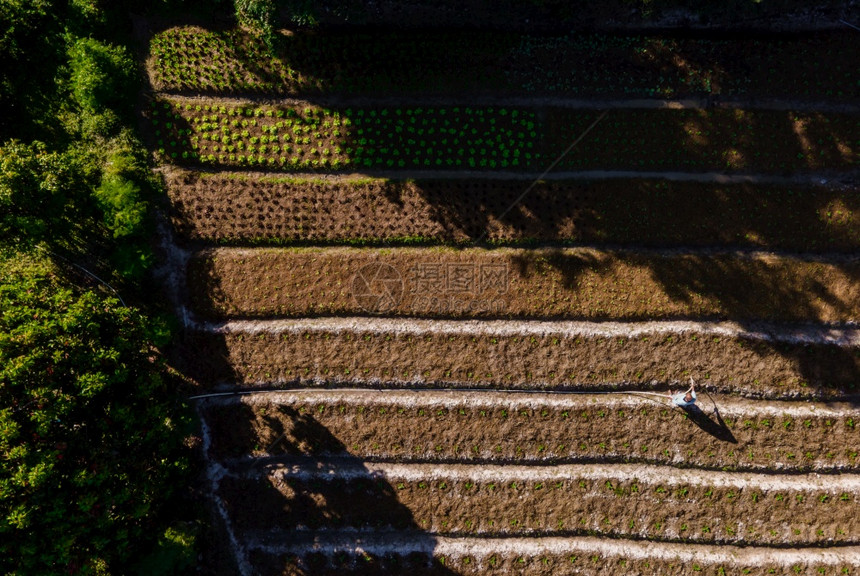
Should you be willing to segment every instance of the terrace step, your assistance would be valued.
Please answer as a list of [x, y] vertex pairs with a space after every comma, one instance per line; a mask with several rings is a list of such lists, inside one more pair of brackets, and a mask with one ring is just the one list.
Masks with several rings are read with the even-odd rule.
[[821, 255], [811, 256], [732, 251], [614, 250], [586, 248], [483, 248], [336, 248], [223, 248], [202, 250], [192, 255], [187, 269], [192, 310], [206, 318], [253, 318], [357, 315], [365, 313], [418, 317], [567, 319], [580, 320], [726, 319], [744, 321], [848, 323], [860, 321], [860, 259], [855, 255]]
[[386, 462], [489, 464], [636, 463], [750, 471], [836, 472], [860, 470], [856, 446], [860, 444], [860, 408], [855, 404], [751, 401], [700, 394], [700, 410], [688, 413], [669, 406], [667, 398], [639, 393], [570, 394], [411, 390], [295, 390], [199, 398], [201, 414], [207, 422], [207, 457], [224, 463], [227, 469], [283, 463], [296, 456], [323, 458], [338, 456]]
[[428, 107], [438, 106], [461, 107], [497, 107], [556, 108], [576, 110], [722, 110], [773, 111], [834, 114], [860, 114], [860, 99], [845, 98], [838, 100], [775, 98], [766, 97], [752, 98], [723, 97], [719, 95], [711, 97], [693, 97], [678, 99], [648, 98], [583, 98], [560, 96], [534, 96], [522, 95], [498, 96], [483, 94], [469, 96], [447, 95], [425, 96], [418, 95], [398, 96], [379, 95], [375, 96], [332, 95], [328, 94], [309, 99], [298, 96], [239, 94], [234, 96], [216, 91], [193, 92], [166, 90], [158, 93], [173, 101], [198, 103], [202, 101], [234, 102], [238, 105], [253, 103], [289, 107], [321, 106], [334, 107], [362, 107], [375, 106]]
[[799, 172], [788, 175], [745, 172], [698, 172], [631, 170], [591, 170], [532, 172], [457, 170], [372, 170], [357, 172], [342, 171], [316, 172], [297, 172], [289, 173], [256, 170], [234, 171], [226, 169], [190, 169], [169, 165], [162, 165], [157, 170], [168, 176], [214, 178], [220, 176], [229, 179], [247, 181], [259, 178], [272, 181], [299, 182], [305, 181], [312, 182], [366, 181], [370, 179], [398, 180], [463, 180], [474, 179], [490, 181], [567, 181], [640, 180], [725, 184], [743, 184], [784, 186], [789, 185], [826, 186], [849, 190], [855, 188], [860, 171], [849, 171]]
[[185, 371], [215, 390], [288, 386], [392, 388], [466, 388], [581, 391], [629, 389], [662, 390], [688, 382], [690, 376], [711, 391], [769, 398], [848, 398], [860, 392], [860, 328], [812, 325], [744, 324], [725, 322], [600, 322], [488, 320], [440, 320], [355, 317], [269, 320], [235, 320], [219, 323], [191, 322], [178, 349]]
[[431, 107], [375, 106], [322, 108], [315, 105], [269, 104], [230, 99], [189, 99], [166, 97], [152, 102], [148, 111], [150, 130], [159, 159], [177, 165], [279, 170], [277, 171], [456, 170], [547, 172], [551, 170], [631, 170], [642, 169], [697, 172], [728, 171], [780, 174], [796, 172], [856, 172], [858, 163], [856, 144], [860, 128], [853, 114], [765, 110], [616, 109], [602, 112], [553, 107]]
[[[429, 535], [534, 536], [591, 534], [652, 540], [780, 546], [847, 545], [860, 543], [860, 475], [793, 475], [745, 474], [668, 468], [663, 466], [594, 464], [534, 466], [512, 465], [418, 464], [365, 462], [357, 458], [295, 458], [259, 467], [247, 461], [230, 467], [231, 472], [221, 477], [216, 491], [239, 532], [328, 530], [342, 528], [392, 530], [422, 530]], [[711, 519], [701, 518], [701, 508], [707, 508]]]
[[519, 480], [530, 482], [548, 482], [560, 480], [587, 480], [603, 485], [607, 480], [632, 481], [648, 486], [735, 488], [739, 490], [759, 490], [765, 492], [792, 491], [838, 493], [860, 496], [860, 474], [846, 472], [837, 474], [737, 472], [640, 464], [542, 464], [538, 465], [498, 464], [384, 462], [339, 456], [322, 457], [298, 456], [287, 456], [281, 458], [263, 459], [269, 463], [258, 463], [258, 459], [241, 458], [221, 462], [225, 469], [226, 476], [238, 478], [276, 477], [283, 481], [295, 480], [301, 482], [321, 481], [326, 482], [369, 480], [404, 481], [411, 482], [444, 480], [504, 483]]
[[[843, 12], [844, 23], [818, 16], [799, 19], [792, 26], [807, 26], [813, 20], [817, 29], [838, 29], [828, 34], [800, 34], [791, 38], [749, 34], [744, 38], [684, 38], [656, 30], [615, 30], [613, 34], [571, 33], [570, 26], [560, 26], [554, 35], [534, 34], [535, 14], [509, 18], [510, 11], [493, 6], [491, 17], [472, 18], [481, 27], [494, 17], [503, 17], [504, 27], [525, 25], [524, 34], [477, 31], [470, 24], [463, 28], [462, 9], [453, 9], [454, 29], [430, 31], [423, 28], [431, 21], [438, 23], [439, 13], [422, 13], [419, 30], [404, 31], [401, 4], [391, 25], [397, 32], [378, 30], [293, 32], [281, 37], [275, 53], [259, 39], [238, 30], [206, 30], [190, 26], [165, 29], [150, 38], [152, 56], [148, 69], [152, 85], [158, 90], [208, 93], [304, 94], [332, 98], [332, 94], [397, 95], [408, 98], [424, 95], [479, 97], [489, 94], [607, 97], [699, 96], [703, 93], [760, 97], [799, 97], [839, 100], [856, 98], [857, 63], [852, 17]], [[702, 26], [685, 16], [681, 27], [687, 30]], [[772, 17], [752, 19], [754, 29]], [[589, 29], [604, 17], [587, 18]], [[560, 25], [554, 14], [552, 26]]]
[[732, 574], [800, 573], [813, 574], [820, 568], [831, 574], [860, 565], [860, 547], [786, 549], [762, 547], [745, 547], [666, 543], [584, 537], [502, 538], [463, 537], [457, 538], [407, 534], [342, 531], [332, 531], [319, 534], [256, 534], [247, 544], [252, 565], [263, 574], [303, 574], [309, 569], [314, 574], [350, 574], [354, 573], [399, 574], [405, 569], [411, 574], [451, 575], [516, 573], [521, 574], [544, 574], [573, 569], [579, 574], [634, 573], [673, 573], [685, 568], [709, 574], [725, 573]]
[[[700, 181], [649, 179], [559, 180], [552, 172], [539, 182], [477, 178], [414, 180], [367, 179], [367, 175], [286, 177], [273, 173], [194, 173], [183, 170], [166, 170], [167, 189], [171, 200], [171, 222], [184, 240], [244, 245], [295, 244], [459, 244], [484, 241], [497, 245], [552, 244], [714, 247], [722, 246], [819, 252], [860, 250], [860, 204], [855, 187], [820, 183], [828, 177], [808, 179], [815, 184], [768, 184], [744, 182], [752, 177], [687, 174], [674, 175]], [[730, 183], [704, 182], [702, 176], [724, 179]]]
[[545, 336], [598, 338], [639, 338], [650, 335], [659, 336], [692, 334], [696, 335], [746, 339], [788, 344], [860, 346], [860, 325], [829, 326], [820, 324], [792, 325], [761, 322], [744, 324], [728, 321], [666, 321], [610, 322], [517, 320], [435, 320], [417, 318], [363, 317], [332, 317], [285, 319], [233, 320], [221, 322], [193, 322], [187, 327], [194, 331], [218, 334], [301, 334], [307, 332], [324, 332], [332, 334], [348, 334], [360, 332], [379, 334], [425, 336], [437, 334], [475, 336]]

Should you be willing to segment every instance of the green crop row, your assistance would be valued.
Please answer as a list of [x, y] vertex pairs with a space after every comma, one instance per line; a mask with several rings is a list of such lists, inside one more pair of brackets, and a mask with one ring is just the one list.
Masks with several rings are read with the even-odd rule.
[[[553, 108], [540, 111], [523, 107], [446, 107], [393, 106], [324, 108], [309, 106], [273, 106], [234, 102], [189, 103], [177, 99], [152, 102], [149, 115], [157, 151], [168, 161], [212, 166], [253, 167], [291, 171], [311, 170], [400, 169], [540, 170], [556, 162], [559, 169], [708, 170], [781, 171], [853, 168], [860, 162], [860, 122], [852, 115], [808, 115], [786, 112], [723, 110], [613, 110], [604, 118], [596, 112]], [[571, 148], [587, 130], [587, 137]]]
[[166, 102], [150, 111], [159, 151], [174, 160], [194, 161], [209, 165], [256, 166], [290, 170], [366, 168], [448, 168], [515, 169], [535, 167], [542, 156], [534, 148], [541, 127], [534, 111], [485, 108], [350, 108], [331, 110], [310, 107], [298, 108], [203, 106], [176, 106]]

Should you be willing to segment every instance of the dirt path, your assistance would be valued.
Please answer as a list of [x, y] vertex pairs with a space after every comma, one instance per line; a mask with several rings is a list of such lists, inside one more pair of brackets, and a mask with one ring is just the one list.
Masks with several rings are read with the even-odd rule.
[[[559, 249], [575, 254], [579, 252], [592, 254], [602, 252], [625, 255], [640, 255], [654, 257], [693, 256], [697, 255], [731, 257], [750, 260], [761, 259], [779, 259], [808, 263], [822, 262], [827, 263], [853, 263], [860, 262], [860, 255], [840, 252], [830, 252], [814, 253], [790, 251], [777, 251], [754, 249], [741, 249], [718, 247], [695, 247], [675, 246], [670, 248], [622, 247], [599, 245], [587, 245]], [[262, 254], [282, 252], [300, 253], [310, 251], [321, 254], [329, 250], [347, 253], [362, 249], [337, 246], [333, 247], [319, 246], [308, 247], [298, 246], [288, 248], [274, 247], [226, 247], [208, 247], [198, 251], [191, 257], [202, 254], [224, 255], [248, 258]], [[422, 248], [401, 247], [390, 247], [389, 252], [402, 251], [406, 253], [419, 250], [426, 251]], [[520, 249], [538, 253], [549, 248], [536, 247]], [[453, 251], [457, 248], [441, 246], [435, 252]], [[516, 248], [500, 248], [496, 251], [516, 251]], [[470, 250], [469, 246], [459, 250]], [[375, 248], [367, 248], [368, 253]]]
[[418, 539], [393, 533], [373, 533], [328, 531], [324, 533], [297, 533], [287, 541], [280, 535], [257, 534], [250, 547], [275, 554], [303, 554], [322, 551], [326, 553], [361, 551], [376, 555], [418, 552], [455, 558], [468, 556], [484, 560], [495, 554], [514, 557], [551, 555], [558, 556], [599, 554], [604, 556], [672, 561], [685, 563], [724, 564], [732, 566], [759, 567], [777, 566], [787, 569], [797, 564], [809, 564], [827, 566], [860, 566], [860, 547], [849, 547], [834, 549], [775, 549], [751, 547], [716, 546], [613, 540], [586, 537], [576, 538], [450, 538], [442, 537]]
[[190, 327], [195, 330], [220, 334], [246, 333], [251, 334], [299, 334], [309, 331], [322, 331], [335, 334], [362, 332], [421, 336], [435, 334], [481, 336], [550, 336], [614, 338], [639, 338], [649, 335], [696, 334], [799, 344], [819, 344], [843, 346], [860, 346], [860, 327], [855, 325], [839, 326], [766, 324], [768, 323], [742, 324], [734, 322], [684, 321], [605, 322], [518, 320], [439, 320], [373, 317], [336, 317], [330, 318], [275, 319], [265, 320], [235, 320], [224, 322], [194, 322]]
[[[218, 405], [312, 404], [317, 405], [386, 405], [410, 407], [431, 406], [451, 408], [467, 407], [477, 409], [505, 406], [512, 410], [540, 407], [571, 411], [597, 406], [610, 411], [624, 408], [655, 407], [654, 397], [636, 391], [599, 393], [558, 393], [485, 390], [396, 390], [338, 389], [334, 390], [298, 389], [286, 391], [265, 391], [243, 392], [224, 395], [220, 394], [200, 399]], [[764, 401], [720, 396], [719, 409], [723, 416], [739, 418], [754, 416], [785, 416], [797, 419], [820, 418], [842, 418], [860, 415], [860, 407], [850, 403], [826, 402]], [[669, 407], [668, 399], [656, 398], [658, 405]], [[700, 403], [706, 408], [707, 401], [704, 395]]]
[[157, 247], [160, 263], [158, 267], [153, 270], [153, 274], [162, 284], [165, 288], [166, 295], [172, 305], [177, 318], [182, 320], [184, 328], [188, 329], [192, 325], [193, 319], [190, 311], [184, 306], [188, 299], [185, 271], [192, 253], [188, 250], [181, 248], [174, 239], [173, 230], [166, 215], [160, 211], [155, 211]]
[[[310, 461], [305, 458], [297, 458], [292, 462], [283, 460], [269, 472], [286, 480], [310, 481], [316, 479], [329, 481], [384, 478], [393, 482], [400, 480], [412, 482], [440, 480], [471, 481], [482, 483], [514, 481], [543, 482], [562, 479], [586, 479], [602, 483], [608, 480], [634, 480], [645, 484], [747, 489], [758, 489], [764, 491], [819, 491], [860, 495], [860, 474], [774, 474], [727, 472], [648, 465], [617, 464], [612, 466], [601, 464], [573, 464], [538, 466], [449, 463], [442, 464], [359, 462], [354, 459], [334, 458]], [[266, 468], [255, 468], [248, 471], [246, 466], [243, 476]]]
[[[220, 528], [225, 531], [239, 571], [242, 576], [250, 576], [253, 572], [248, 562], [245, 548], [237, 536], [224, 503], [220, 498], [212, 497], [211, 499], [215, 513], [220, 519]], [[226, 469], [216, 460], [209, 458], [205, 458], [205, 476], [208, 490], [214, 495], [226, 473]], [[209, 424], [205, 418], [200, 418], [200, 432], [202, 439], [202, 446], [204, 454], [208, 454], [212, 447], [212, 436]]]

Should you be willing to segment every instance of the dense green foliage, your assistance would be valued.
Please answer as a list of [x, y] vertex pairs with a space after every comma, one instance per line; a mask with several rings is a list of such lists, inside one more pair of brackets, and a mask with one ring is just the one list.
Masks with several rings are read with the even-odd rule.
[[128, 106], [134, 87], [134, 64], [132, 58], [123, 47], [110, 45], [91, 38], [81, 38], [74, 42], [69, 49], [69, 64], [71, 71], [71, 88], [75, 99], [82, 109], [89, 113], [97, 113], [104, 108], [119, 108]]
[[0, 141], [9, 137], [31, 129], [30, 122], [40, 123], [39, 115], [45, 112], [45, 108], [50, 106], [54, 80], [51, 73], [62, 63], [62, 42], [57, 42], [61, 27], [52, 12], [54, 8], [49, 0], [0, 0], [0, 55], [3, 63], [0, 67], [0, 106], [5, 111], [0, 116]]
[[274, 34], [274, 22], [276, 15], [276, 6], [274, 0], [235, 0], [235, 6], [237, 19], [240, 24], [262, 35], [267, 38], [271, 38]]
[[[158, 191], [144, 148], [134, 131], [135, 92], [139, 89], [139, 75], [125, 31], [130, 29], [124, 1], [110, 4], [89, 0], [0, 0], [0, 104], [6, 112], [0, 118], [0, 574], [173, 574], [186, 570], [194, 556], [194, 530], [164, 514], [165, 504], [183, 485], [188, 461], [182, 443], [187, 416], [158, 348], [169, 341], [169, 329], [153, 319], [153, 304], [145, 298], [146, 271], [151, 262], [149, 206]], [[133, 306], [127, 306], [93, 278], [93, 274], [113, 284]]]
[[46, 241], [52, 237], [67, 237], [76, 220], [75, 213], [79, 207], [72, 199], [82, 191], [78, 187], [80, 179], [74, 162], [62, 153], [48, 151], [43, 143], [38, 142], [28, 145], [13, 140], [0, 150], [0, 241], [21, 243]]
[[3, 573], [38, 574], [66, 572], [97, 573], [126, 560], [153, 525], [152, 513], [184, 467], [176, 456], [178, 431], [162, 360], [150, 343], [160, 329], [138, 311], [120, 306], [118, 300], [87, 290], [74, 290], [59, 278], [47, 263], [19, 253], [8, 255], [0, 277], [0, 452], [0, 569]]

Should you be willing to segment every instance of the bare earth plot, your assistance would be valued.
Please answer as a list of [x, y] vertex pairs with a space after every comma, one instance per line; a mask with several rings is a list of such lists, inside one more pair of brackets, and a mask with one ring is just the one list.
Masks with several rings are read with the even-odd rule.
[[[311, 315], [353, 315], [363, 311], [382, 312], [397, 316], [546, 318], [569, 319], [664, 319], [697, 317], [714, 319], [840, 322], [856, 322], [860, 317], [860, 258], [797, 257], [793, 255], [644, 251], [611, 251], [589, 248], [565, 249], [456, 249], [436, 248], [360, 249], [345, 248], [235, 249], [223, 248], [199, 253], [189, 262], [188, 279], [194, 310], [205, 317], [301, 317]], [[379, 290], [385, 291], [386, 299], [378, 299]]]
[[208, 173], [172, 170], [167, 177], [174, 226], [185, 239], [230, 245], [283, 244], [389, 244], [465, 244], [481, 239], [500, 245], [562, 243], [705, 247], [721, 246], [813, 252], [855, 252], [860, 246], [860, 196], [855, 189], [804, 184], [728, 184], [642, 179], [574, 181], [544, 181], [534, 186], [512, 211], [508, 209], [529, 185], [523, 181], [474, 179], [440, 180], [394, 180], [361, 178], [281, 177], [259, 173]]
[[627, 389], [664, 390], [668, 382], [686, 382], [691, 376], [713, 391], [769, 398], [840, 398], [858, 394], [860, 330], [850, 329], [760, 326], [753, 329], [730, 323], [670, 322], [645, 323], [533, 321], [448, 321], [351, 318], [320, 318], [312, 320], [242, 321], [203, 325], [185, 337], [185, 369], [200, 381], [224, 391], [238, 385], [258, 388], [300, 385], [304, 386], [421, 387], [583, 391]]
[[[860, 145], [856, 36], [835, 33], [752, 39], [696, 39], [651, 35], [531, 37], [507, 33], [358, 33], [349, 30], [286, 34], [274, 55], [243, 32], [177, 26], [154, 33], [147, 68], [156, 91], [142, 115], [171, 201], [161, 239], [169, 258], [164, 271], [186, 330], [176, 348], [176, 365], [198, 384], [206, 478], [220, 537], [211, 546], [229, 550], [234, 566], [222, 566], [223, 575], [375, 574], [860, 574], [860, 288], [858, 175]], [[666, 394], [688, 384], [697, 381], [698, 403], [687, 411], [671, 405]]]

